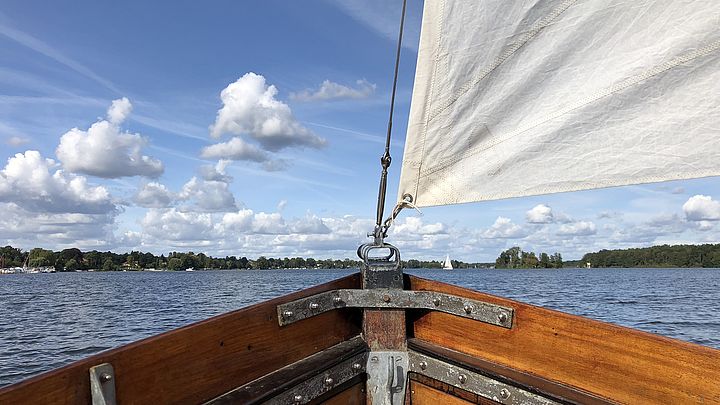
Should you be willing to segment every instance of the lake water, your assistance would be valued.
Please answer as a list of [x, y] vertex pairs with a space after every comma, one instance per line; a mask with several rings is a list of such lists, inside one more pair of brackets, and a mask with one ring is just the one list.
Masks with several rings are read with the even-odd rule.
[[[24, 274], [0, 276], [0, 387], [98, 352], [219, 314], [350, 274], [352, 270], [274, 270], [267, 271], [126, 272], [90, 273]], [[720, 269], [563, 269], [559, 270], [406, 270], [410, 273], [526, 302], [714, 347], [720, 349]]]

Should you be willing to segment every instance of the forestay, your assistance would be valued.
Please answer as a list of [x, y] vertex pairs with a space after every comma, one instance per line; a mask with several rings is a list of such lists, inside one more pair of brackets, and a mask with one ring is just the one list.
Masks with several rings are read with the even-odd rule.
[[426, 0], [413, 96], [398, 199], [409, 193], [417, 206], [442, 205], [631, 184], [720, 175], [720, 0], [539, 0], [529, 1], [487, 0], [478, 1]]

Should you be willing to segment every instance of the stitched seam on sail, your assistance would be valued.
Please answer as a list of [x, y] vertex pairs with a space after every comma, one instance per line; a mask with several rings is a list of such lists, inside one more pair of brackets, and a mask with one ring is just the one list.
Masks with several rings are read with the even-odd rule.
[[672, 59], [640, 74], [624, 80], [590, 96], [584, 98], [569, 107], [530, 123], [523, 128], [501, 138], [494, 140], [488, 144], [468, 151], [458, 156], [445, 160], [443, 163], [427, 169], [421, 172], [419, 176], [423, 177], [446, 168], [460, 161], [492, 148], [533, 128], [599, 100], [605, 98], [673, 68], [679, 65], [690, 61], [699, 57], [706, 56], [720, 49], [720, 39], [704, 47]]
[[[424, 120], [421, 137], [422, 143], [420, 154], [420, 158], [418, 163], [414, 194], [415, 202], [417, 203], [419, 195], [420, 185], [420, 180], [422, 176], [422, 167], [425, 160], [425, 150], [427, 135], [427, 130], [430, 119], [429, 116], [430, 107], [428, 104], [426, 107]], [[426, 98], [426, 102], [431, 103], [432, 97], [435, 87], [435, 81], [438, 64], [437, 58], [440, 53], [441, 42], [439, 34], [433, 51], [434, 55], [433, 60], [434, 60], [429, 92], [429, 97]], [[444, 13], [446, 1], [442, 0], [439, 5], [440, 9], [439, 13], [440, 17], [438, 21], [437, 32], [439, 32], [444, 22]]]
[[484, 69], [470, 81], [465, 84], [441, 106], [440, 106], [430, 114], [428, 122], [434, 119], [451, 106], [472, 88], [476, 86], [486, 77], [513, 55], [519, 49], [538, 34], [542, 29], [546, 27], [551, 23], [577, 0], [567, 0], [557, 8], [549, 15], [542, 19], [531, 27], [529, 31], [523, 35], [520, 39], [511, 44], [510, 48], [504, 52], [488, 67]]

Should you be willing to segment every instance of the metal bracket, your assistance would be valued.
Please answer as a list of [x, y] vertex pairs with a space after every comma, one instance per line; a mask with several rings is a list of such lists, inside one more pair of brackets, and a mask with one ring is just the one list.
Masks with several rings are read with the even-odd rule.
[[405, 399], [405, 395], [407, 384], [407, 374], [409, 367], [409, 363], [408, 352], [402, 351], [373, 351], [369, 353], [367, 367], [368, 378], [367, 383], [368, 395], [372, 400], [372, 405], [384, 405], [403, 404]]
[[450, 364], [410, 350], [408, 354], [410, 363], [408, 371], [426, 376], [502, 404], [513, 405], [560, 405], [561, 403], [508, 384], [498, 381], [486, 376], [464, 368]]
[[367, 353], [363, 353], [334, 366], [324, 372], [313, 377], [295, 386], [291, 389], [262, 403], [275, 405], [286, 404], [305, 404], [310, 402], [340, 385], [365, 372], [366, 368]]
[[93, 405], [116, 405], [115, 384], [115, 380], [114, 369], [109, 362], [89, 368], [90, 380], [91, 399]]
[[420, 291], [376, 288], [367, 290], [359, 289], [344, 289], [328, 291], [277, 306], [279, 325], [284, 326], [334, 309], [345, 308], [375, 308], [418, 309], [435, 310], [511, 329], [513, 320], [513, 309], [485, 302], [432, 291]]

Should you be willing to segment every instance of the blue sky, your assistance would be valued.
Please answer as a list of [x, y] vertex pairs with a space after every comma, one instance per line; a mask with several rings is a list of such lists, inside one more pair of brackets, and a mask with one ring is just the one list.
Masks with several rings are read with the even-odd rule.
[[[27, 249], [34, 247], [153, 251], [190, 250], [214, 255], [351, 257], [372, 226], [391, 82], [400, 2], [347, 0], [339, 1], [166, 2], [26, 1], [5, 0], [0, 8], [0, 206], [0, 242]], [[404, 258], [443, 259], [446, 253], [464, 261], [492, 261], [502, 249], [518, 244], [527, 250], [560, 252], [567, 258], [579, 258], [584, 252], [667, 243], [717, 243], [720, 239], [719, 178], [693, 180], [551, 195], [423, 210], [422, 216], [405, 210], [388, 240], [401, 248]], [[398, 92], [388, 200], [395, 199], [411, 93], [422, 4], [410, 1]]]

